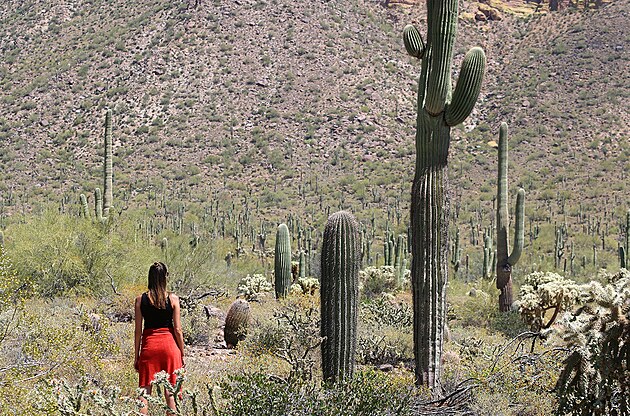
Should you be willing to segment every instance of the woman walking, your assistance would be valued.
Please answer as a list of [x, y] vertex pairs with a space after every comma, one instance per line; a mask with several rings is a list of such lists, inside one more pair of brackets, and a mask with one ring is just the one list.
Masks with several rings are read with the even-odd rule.
[[[166, 371], [169, 375], [170, 382], [174, 385], [176, 380], [175, 370], [182, 368], [184, 364], [184, 346], [180, 315], [180, 306], [179, 299], [175, 294], [167, 292], [166, 287], [168, 273], [166, 265], [160, 262], [156, 262], [149, 268], [148, 281], [148, 291], [137, 297], [135, 301], [135, 361], [134, 366], [139, 375], [139, 386], [151, 395], [151, 382], [157, 372]], [[174, 410], [175, 406], [174, 397], [165, 389], [165, 397], [167, 405]], [[141, 414], [147, 414], [148, 409], [146, 399], [140, 398], [145, 405], [141, 410]]]

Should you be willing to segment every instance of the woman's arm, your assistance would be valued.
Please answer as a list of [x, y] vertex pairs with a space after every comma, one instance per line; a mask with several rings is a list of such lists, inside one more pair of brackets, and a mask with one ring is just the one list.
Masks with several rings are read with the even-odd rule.
[[184, 347], [183, 332], [181, 322], [180, 308], [180, 304], [178, 296], [174, 294], [170, 294], [171, 302], [173, 309], [173, 323], [175, 338], [177, 345], [181, 352], [182, 361], [182, 365], [185, 366], [184, 355]]
[[141, 295], [136, 298], [135, 303], [135, 322], [134, 345], [134, 367], [138, 372], [138, 363], [139, 359], [140, 349], [142, 330], [142, 319], [143, 321], [141, 310]]

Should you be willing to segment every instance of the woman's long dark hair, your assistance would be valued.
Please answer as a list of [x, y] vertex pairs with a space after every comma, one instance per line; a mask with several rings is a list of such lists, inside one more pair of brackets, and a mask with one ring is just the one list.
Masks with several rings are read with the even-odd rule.
[[167, 296], [166, 285], [168, 273], [167, 266], [161, 262], [155, 262], [150, 267], [148, 277], [148, 296], [151, 304], [157, 308], [162, 309], [166, 309], [166, 298]]

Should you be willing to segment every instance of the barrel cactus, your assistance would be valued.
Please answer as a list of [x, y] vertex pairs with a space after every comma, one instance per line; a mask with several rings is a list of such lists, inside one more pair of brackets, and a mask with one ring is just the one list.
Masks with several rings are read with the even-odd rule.
[[274, 269], [275, 277], [275, 288], [276, 298], [284, 298], [287, 294], [290, 288], [292, 282], [291, 259], [291, 242], [288, 228], [286, 224], [280, 224], [277, 230], [276, 237]]
[[354, 371], [354, 355], [356, 347], [358, 299], [359, 286], [358, 281], [358, 274], [360, 266], [360, 252], [358, 228], [358, 223], [352, 214], [341, 211], [329, 216], [324, 232], [321, 259], [321, 334], [324, 339], [322, 343], [322, 366], [324, 379], [330, 381], [351, 377]]
[[249, 303], [243, 299], [238, 299], [232, 303], [227, 313], [225, 320], [224, 337], [226, 344], [229, 348], [233, 348], [237, 346], [238, 342], [246, 338], [247, 331], [251, 317], [251, 313]]
[[412, 258], [411, 273], [414, 313], [414, 349], [416, 380], [417, 384], [433, 387], [439, 384], [441, 369], [446, 306], [446, 286], [448, 274], [448, 233], [449, 205], [447, 199], [447, 163], [451, 132], [451, 128], [463, 122], [471, 112], [478, 97], [485, 69], [486, 58], [482, 49], [477, 47], [471, 49], [464, 57], [459, 77], [454, 92], [451, 87], [451, 70], [458, 15], [458, 0], [427, 1], [428, 43], [424, 43], [416, 26], [409, 25], [404, 28], [403, 37], [405, 47], [410, 55], [421, 60], [421, 68], [417, 101], [416, 160], [411, 199], [411, 236]]

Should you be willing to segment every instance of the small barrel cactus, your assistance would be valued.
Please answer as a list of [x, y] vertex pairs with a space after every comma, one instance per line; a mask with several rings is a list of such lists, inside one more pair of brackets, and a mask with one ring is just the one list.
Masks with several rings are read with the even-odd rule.
[[330, 216], [326, 225], [323, 238], [323, 246], [321, 256], [321, 334], [324, 339], [322, 343], [322, 365], [324, 379], [330, 381], [351, 377], [354, 370], [354, 356], [356, 345], [358, 294], [359, 289], [358, 276], [360, 261], [360, 254], [358, 224], [353, 215], [347, 212], [341, 211]]
[[251, 314], [249, 303], [243, 299], [238, 299], [232, 303], [226, 315], [224, 331], [224, 338], [228, 348], [233, 348], [237, 346], [238, 342], [243, 340], [246, 336]]
[[288, 292], [292, 282], [291, 261], [291, 242], [288, 228], [286, 224], [280, 224], [277, 230], [276, 237], [274, 269], [275, 279], [275, 288], [276, 298], [284, 298]]

